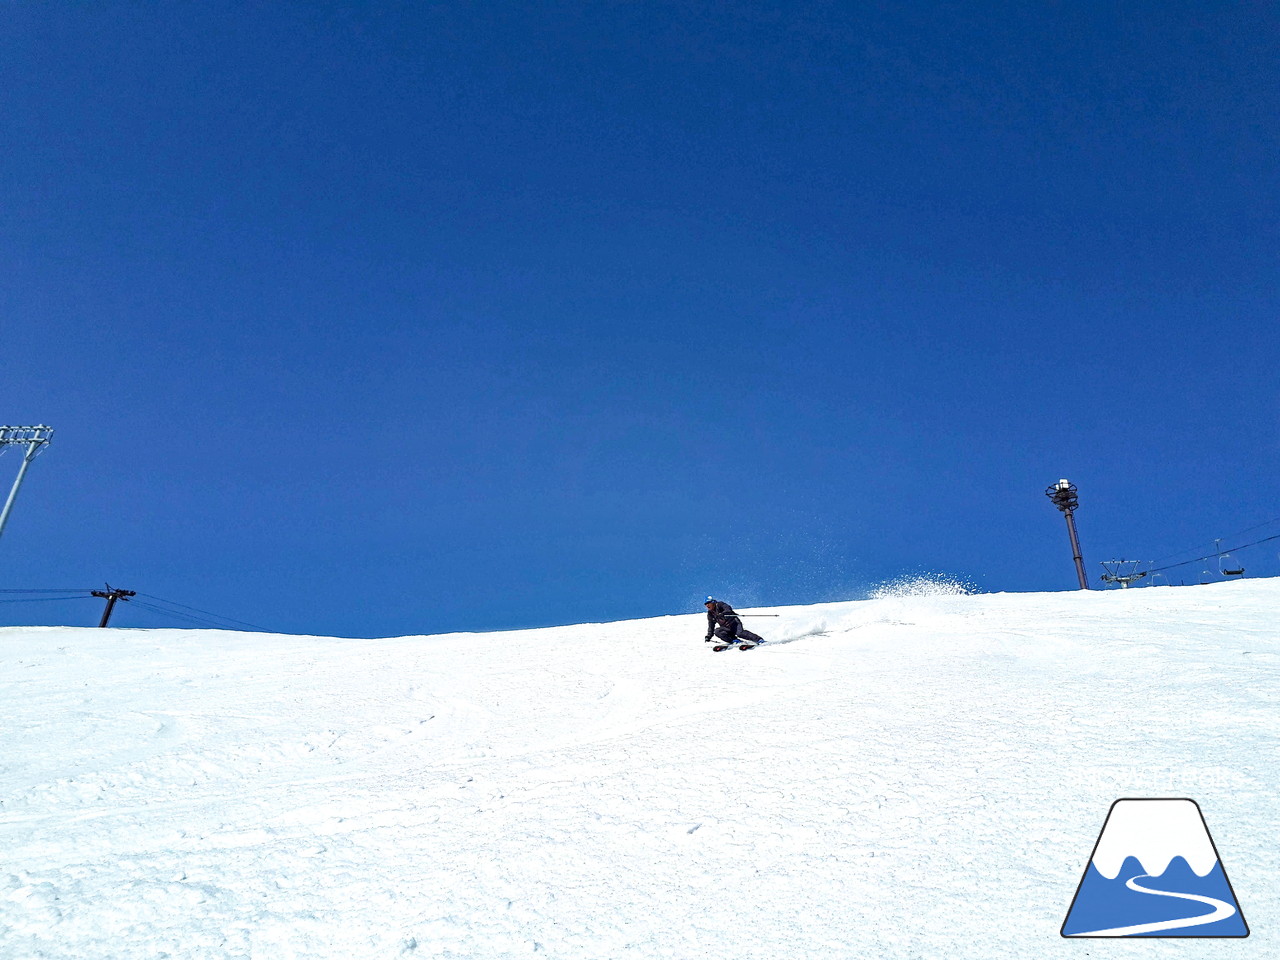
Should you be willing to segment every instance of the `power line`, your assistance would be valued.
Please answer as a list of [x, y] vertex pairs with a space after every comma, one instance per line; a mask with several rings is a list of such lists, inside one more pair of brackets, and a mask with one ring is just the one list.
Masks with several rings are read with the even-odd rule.
[[85, 596], [51, 597], [42, 597], [10, 598], [0, 599], [0, 603], [29, 602], [58, 602], [71, 600], [92, 599], [92, 597], [86, 594]]

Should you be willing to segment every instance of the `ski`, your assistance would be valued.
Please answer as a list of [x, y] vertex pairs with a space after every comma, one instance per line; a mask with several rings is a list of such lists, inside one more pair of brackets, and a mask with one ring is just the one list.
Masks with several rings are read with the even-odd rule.
[[[717, 644], [712, 647], [713, 652], [720, 652], [731, 648], [734, 644]], [[752, 649], [759, 644], [747, 643], [737, 644], [738, 649], [745, 651]]]

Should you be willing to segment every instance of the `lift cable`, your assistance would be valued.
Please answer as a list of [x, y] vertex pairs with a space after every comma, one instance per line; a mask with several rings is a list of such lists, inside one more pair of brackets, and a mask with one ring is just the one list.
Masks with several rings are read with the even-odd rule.
[[1219, 557], [1227, 553], [1237, 552], [1262, 543], [1280, 539], [1280, 533], [1250, 543], [1205, 555], [1200, 557], [1161, 567], [1148, 569], [1145, 573], [1155, 573], [1194, 563], [1205, 561]]
[[231, 629], [222, 624], [170, 610], [142, 601], [133, 598], [130, 606], [139, 607], [170, 618], [178, 619], [197, 626], [210, 627], [217, 629]]
[[[257, 625], [151, 595], [138, 593], [131, 602], [159, 613], [163, 613], [194, 624], [232, 630], [240, 628], [248, 628], [256, 632], [269, 633], [276, 632]], [[92, 589], [67, 589], [35, 588], [31, 589], [5, 588], [0, 590], [0, 594], [20, 596], [0, 597], [0, 603], [89, 599], [94, 598]], [[145, 597], [165, 607], [140, 602], [136, 597]], [[65, 594], [69, 596], [29, 596], [37, 594]], [[204, 616], [193, 616], [198, 613]], [[171, 607], [181, 610], [167, 609]]]
[[268, 633], [273, 632], [257, 625], [186, 605], [147, 594], [139, 593], [138, 596], [146, 597], [150, 600], [176, 607], [232, 624], [236, 624], [260, 632]]
[[9, 594], [34, 594], [57, 593], [82, 594], [88, 595], [92, 588], [85, 588], [83, 589], [0, 589], [0, 593]]
[[[1238, 537], [1251, 532], [1276, 523], [1280, 521], [1280, 517], [1278, 517], [1236, 532], [1222, 538], [1223, 540], [1233, 537]], [[1181, 550], [1153, 560], [1148, 562], [1155, 563], [1160, 563], [1164, 561], [1180, 555], [1184, 553], [1191, 552], [1198, 548], [1191, 548], [1186, 550]], [[1172, 566], [1178, 566], [1190, 563], [1200, 562], [1200, 560], [1209, 559], [1217, 554], [1188, 560]], [[1245, 546], [1251, 546], [1261, 542], [1267, 542], [1264, 540]], [[1266, 539], [1276, 539], [1274, 537]]]

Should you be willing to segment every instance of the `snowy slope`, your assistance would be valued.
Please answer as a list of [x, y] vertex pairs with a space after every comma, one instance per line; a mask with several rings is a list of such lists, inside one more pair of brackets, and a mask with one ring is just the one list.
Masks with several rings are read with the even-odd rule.
[[[1023, 595], [908, 597], [779, 609], [780, 618], [750, 622], [775, 643], [750, 652], [707, 650], [702, 615], [508, 633], [355, 640], [200, 631], [15, 628], [0, 629], [0, 958], [112, 958], [639, 958], [1077, 958], [1093, 948], [1057, 934], [1111, 803], [1119, 797], [1190, 797], [1199, 803], [1253, 933], [1247, 941], [1197, 941], [1193, 955], [1279, 956], [1280, 780], [1280, 581], [1246, 581], [1199, 587]], [[1142, 956], [1187, 956], [1185, 940], [1146, 940]]]

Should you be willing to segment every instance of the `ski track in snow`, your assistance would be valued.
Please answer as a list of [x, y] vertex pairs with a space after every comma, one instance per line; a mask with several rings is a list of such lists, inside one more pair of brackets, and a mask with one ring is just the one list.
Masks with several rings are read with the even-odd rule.
[[[1120, 796], [1190, 796], [1200, 801], [1253, 932], [1249, 947], [1267, 956], [1280, 885], [1280, 857], [1269, 833], [1280, 812], [1275, 746], [1280, 724], [1276, 618], [1280, 581], [1245, 581], [1205, 587], [1058, 594], [891, 598], [776, 610], [759, 651], [712, 654], [702, 641], [703, 615], [508, 633], [356, 640], [174, 630], [0, 629], [0, 684], [6, 703], [0, 746], [0, 959], [213, 958], [340, 960], [393, 957], [729, 960], [1077, 956], [1079, 947], [1057, 934], [1107, 809]], [[1178, 941], [1144, 940], [1145, 956], [1181, 956]]]
[[1076, 937], [1122, 937], [1188, 928], [1216, 922], [1233, 916], [1236, 912], [1236, 907], [1224, 901], [1203, 895], [1166, 891], [1143, 886], [1136, 881], [1146, 879], [1150, 875], [1142, 875], [1128, 879], [1125, 884], [1127, 888], [1136, 892], [1159, 896], [1194, 901], [1212, 907], [1209, 913], [1193, 917], [1149, 922], [1070, 935]]

